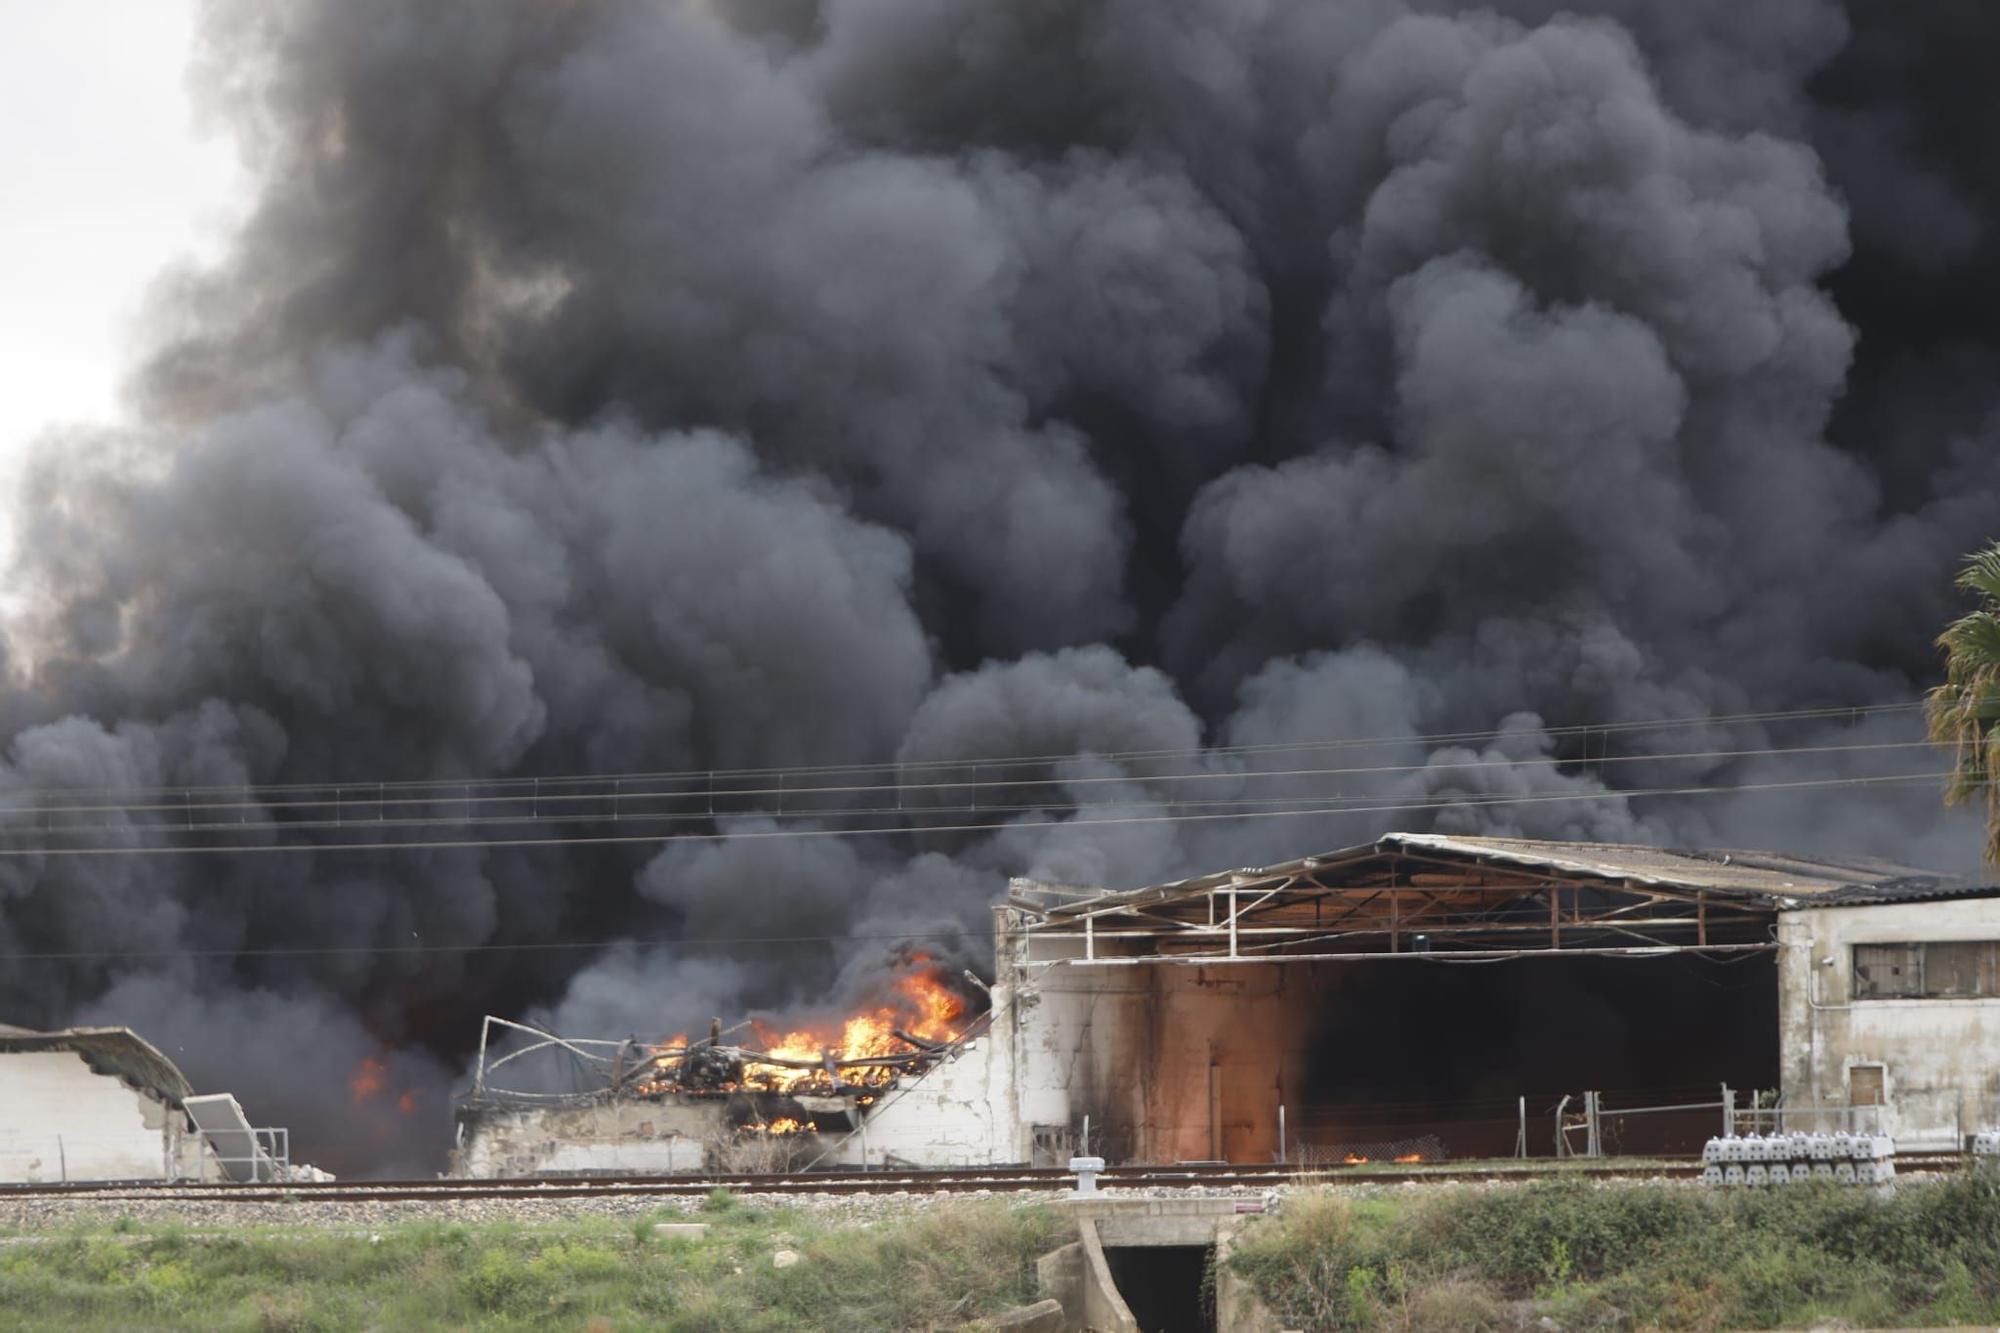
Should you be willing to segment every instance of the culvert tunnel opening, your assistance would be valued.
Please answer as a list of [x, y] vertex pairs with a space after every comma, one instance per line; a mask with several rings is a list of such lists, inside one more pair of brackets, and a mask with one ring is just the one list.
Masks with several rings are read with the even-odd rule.
[[1212, 1270], [1215, 1259], [1214, 1246], [1106, 1246], [1104, 1255], [1115, 1285], [1143, 1333], [1210, 1333], [1217, 1328]]

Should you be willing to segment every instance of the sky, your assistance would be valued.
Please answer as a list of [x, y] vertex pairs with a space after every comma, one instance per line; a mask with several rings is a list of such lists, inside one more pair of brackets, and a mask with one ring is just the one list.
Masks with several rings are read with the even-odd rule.
[[0, 0], [0, 256], [0, 485], [6, 484], [27, 443], [52, 426], [116, 420], [120, 378], [148, 284], [170, 262], [217, 251], [243, 190], [233, 147], [219, 130], [202, 133], [184, 83], [196, 5], [190, 0]]

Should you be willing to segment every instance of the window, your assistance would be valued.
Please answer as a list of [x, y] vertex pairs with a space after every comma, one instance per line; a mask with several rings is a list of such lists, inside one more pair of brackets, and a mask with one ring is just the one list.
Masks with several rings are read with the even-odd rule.
[[1856, 1000], [1907, 998], [1971, 998], [2000, 996], [2000, 941], [1861, 944], [1853, 947], [1853, 996]]
[[1856, 1106], [1884, 1104], [1885, 1067], [1879, 1063], [1852, 1066], [1849, 1071], [1850, 1104]]

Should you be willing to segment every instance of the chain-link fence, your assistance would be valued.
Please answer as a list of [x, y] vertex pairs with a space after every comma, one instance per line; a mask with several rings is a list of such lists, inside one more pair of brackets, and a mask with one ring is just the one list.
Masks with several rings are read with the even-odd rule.
[[1371, 1163], [1410, 1163], [1442, 1160], [1446, 1155], [1445, 1145], [1437, 1135], [1428, 1133], [1411, 1137], [1378, 1141], [1323, 1143], [1296, 1143], [1291, 1146], [1291, 1159], [1304, 1168]]

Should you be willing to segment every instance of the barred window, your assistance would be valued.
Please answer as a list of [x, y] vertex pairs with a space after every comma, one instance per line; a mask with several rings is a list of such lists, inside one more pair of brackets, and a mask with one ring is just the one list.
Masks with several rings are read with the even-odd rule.
[[1974, 998], [2000, 996], [2000, 941], [1932, 942], [1856, 945], [1853, 949], [1853, 995], [1856, 1000], [1907, 998]]

